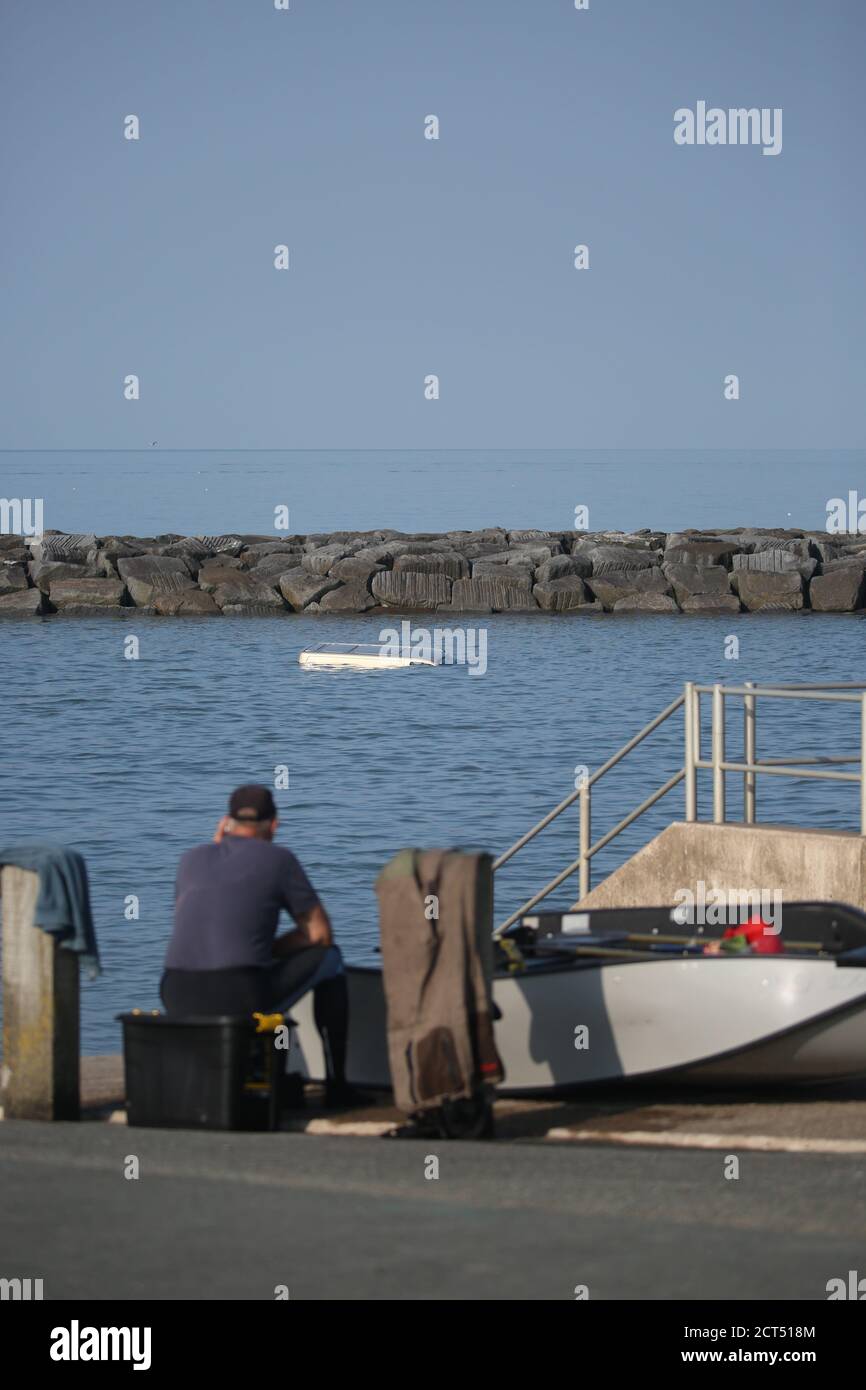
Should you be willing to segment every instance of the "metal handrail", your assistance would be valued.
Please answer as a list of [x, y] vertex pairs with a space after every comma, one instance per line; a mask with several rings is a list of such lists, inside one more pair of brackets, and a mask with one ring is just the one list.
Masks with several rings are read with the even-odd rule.
[[590, 787], [618, 763], [684, 703], [684, 696], [679, 696], [636, 735], [625, 744], [575, 790], [507, 850], [495, 860], [492, 867], [494, 872], [522, 848], [564, 810], [580, 798], [583, 787]]
[[[747, 682], [740, 686], [710, 685], [686, 682], [682, 693], [543, 818], [493, 862], [495, 872], [576, 801], [580, 801], [579, 856], [497, 927], [497, 937], [575, 873], [580, 873], [580, 898], [572, 905], [576, 909], [591, 890], [591, 859], [683, 780], [685, 784], [685, 820], [698, 821], [697, 772], [705, 769], [713, 774], [713, 823], [724, 824], [726, 812], [726, 773], [743, 773], [745, 824], [754, 824], [756, 812], [756, 778], [757, 774], [860, 783], [860, 833], [866, 837], [866, 682], [760, 686]], [[801, 699], [860, 704], [860, 753], [853, 756], [813, 756], [758, 759], [756, 744], [758, 699]], [[684, 763], [674, 774], [594, 844], [591, 839], [591, 792], [594, 785], [682, 706], [684, 710]], [[744, 715], [744, 760], [732, 761], [725, 754], [725, 701], [727, 697], [742, 698]], [[711, 757], [701, 757], [701, 694], [712, 696]], [[857, 772], [830, 771], [831, 766], [858, 764]]]

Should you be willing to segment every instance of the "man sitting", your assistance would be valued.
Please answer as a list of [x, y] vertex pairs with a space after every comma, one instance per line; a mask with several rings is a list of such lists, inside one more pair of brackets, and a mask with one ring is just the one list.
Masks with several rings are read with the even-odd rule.
[[[345, 1070], [348, 1027], [348, 991], [339, 948], [334, 944], [331, 921], [293, 852], [272, 842], [278, 823], [276, 806], [268, 787], [247, 784], [231, 793], [228, 814], [220, 820], [212, 843], [192, 848], [183, 855], [177, 871], [174, 922], [161, 984], [161, 997], [168, 1013], [191, 1015], [250, 1014], [254, 1011], [285, 1012], [311, 988], [314, 992], [314, 1019], [322, 1039], [326, 1065], [326, 1104], [333, 1107], [364, 1103], [365, 1098], [346, 1083]], [[296, 923], [295, 930], [276, 936], [280, 909], [288, 911]]]

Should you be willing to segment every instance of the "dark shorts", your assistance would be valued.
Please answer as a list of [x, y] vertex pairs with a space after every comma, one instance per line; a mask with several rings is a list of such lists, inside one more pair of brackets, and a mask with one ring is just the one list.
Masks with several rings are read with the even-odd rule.
[[332, 978], [341, 968], [339, 952], [335, 947], [314, 946], [300, 950], [266, 968], [237, 968], [213, 971], [165, 970], [161, 983], [161, 999], [168, 1014], [205, 1016], [250, 1014], [256, 1011], [284, 1011], [321, 978]]

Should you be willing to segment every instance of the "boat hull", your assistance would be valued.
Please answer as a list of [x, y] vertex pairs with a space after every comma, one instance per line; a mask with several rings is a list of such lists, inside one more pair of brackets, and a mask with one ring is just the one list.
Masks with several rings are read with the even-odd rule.
[[[837, 1081], [866, 1074], [866, 968], [837, 966], [834, 960], [776, 956], [728, 958], [698, 957], [544, 968], [494, 978], [494, 998], [503, 1016], [496, 1024], [496, 1042], [505, 1067], [502, 1094], [544, 1094], [600, 1084], [643, 1080], [743, 1085]], [[389, 1090], [385, 1000], [380, 970], [348, 967], [351, 1012], [348, 1075], [356, 1085]], [[308, 995], [293, 1008], [300, 1054], [291, 1064], [313, 1080], [324, 1077], [324, 1059]]]

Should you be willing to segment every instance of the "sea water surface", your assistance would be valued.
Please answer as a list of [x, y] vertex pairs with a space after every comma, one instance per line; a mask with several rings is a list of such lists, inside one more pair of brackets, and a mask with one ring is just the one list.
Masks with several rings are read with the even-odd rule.
[[[118, 618], [9, 621], [0, 624], [0, 669], [3, 673], [3, 757], [0, 766], [0, 820], [3, 842], [43, 840], [74, 846], [88, 859], [104, 974], [82, 988], [83, 1048], [88, 1053], [120, 1050], [119, 1010], [158, 1006], [158, 980], [171, 923], [174, 871], [185, 848], [210, 838], [232, 786], [253, 780], [274, 784], [275, 768], [288, 767], [289, 787], [275, 792], [282, 816], [278, 839], [298, 853], [332, 915], [339, 941], [350, 961], [373, 961], [377, 935], [374, 880], [385, 861], [403, 846], [464, 846], [500, 853], [573, 789], [576, 767], [597, 767], [681, 691], [683, 681], [866, 681], [863, 619], [848, 615], [600, 616], [505, 615], [467, 620], [487, 632], [487, 672], [475, 677], [465, 668], [327, 672], [299, 668], [299, 650], [320, 641], [376, 641], [381, 618], [157, 619], [131, 613]], [[854, 707], [768, 704], [759, 710], [759, 754], [853, 752], [860, 746]], [[682, 716], [677, 714], [599, 785], [594, 796], [594, 838], [603, 833], [682, 764]], [[759, 819], [839, 828], [856, 826], [857, 796], [854, 786], [765, 777], [758, 786]], [[496, 876], [497, 920], [576, 857], [578, 843], [577, 807], [563, 815]], [[683, 810], [681, 785], [596, 859], [597, 880]], [[730, 777], [730, 814], [739, 815], [742, 778]], [[550, 902], [568, 906], [578, 894], [573, 879]], [[140, 659], [125, 659], [125, 637], [133, 632], [140, 640]], [[730, 750], [739, 752], [739, 708], [730, 717]], [[725, 659], [726, 636], [739, 638], [739, 659]], [[702, 774], [701, 811], [709, 812], [708, 774]], [[125, 915], [131, 898], [138, 899], [138, 918]]]
[[142, 450], [0, 451], [0, 498], [42, 498], [45, 527], [69, 531], [150, 535], [171, 532], [201, 534], [273, 532], [275, 506], [288, 506], [293, 533], [388, 527], [410, 531], [440, 531], [500, 525], [510, 528], [571, 529], [577, 505], [589, 508], [589, 530], [787, 526], [821, 530], [827, 523], [827, 500], [857, 490], [866, 497], [866, 454], [853, 450], [466, 450], [317, 451], [217, 449], [174, 451], [157, 441]]

